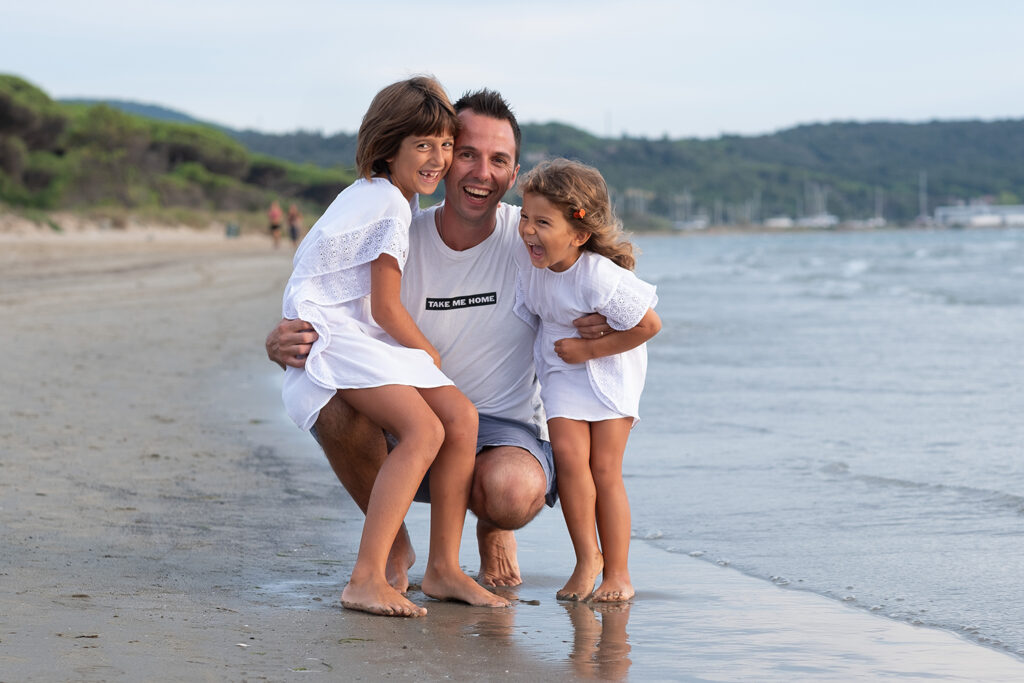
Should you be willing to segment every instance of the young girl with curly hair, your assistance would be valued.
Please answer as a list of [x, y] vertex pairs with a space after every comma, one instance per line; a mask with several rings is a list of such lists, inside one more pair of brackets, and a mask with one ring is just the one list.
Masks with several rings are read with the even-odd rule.
[[[534, 355], [555, 458], [558, 494], [577, 559], [573, 575], [556, 595], [558, 599], [623, 603], [635, 595], [627, 567], [631, 528], [629, 504], [622, 476], [622, 461], [630, 429], [638, 420], [638, 405], [646, 374], [646, 342], [660, 330], [660, 320], [653, 308], [657, 301], [655, 287], [638, 279], [632, 272], [635, 262], [633, 245], [626, 239], [615, 216], [604, 179], [595, 168], [560, 158], [536, 166], [519, 182], [523, 203], [519, 232], [524, 243], [517, 286], [517, 314], [539, 326]], [[605, 316], [612, 331], [594, 339], [580, 339], [571, 321], [595, 311]], [[601, 586], [594, 588], [598, 574], [603, 574]]]

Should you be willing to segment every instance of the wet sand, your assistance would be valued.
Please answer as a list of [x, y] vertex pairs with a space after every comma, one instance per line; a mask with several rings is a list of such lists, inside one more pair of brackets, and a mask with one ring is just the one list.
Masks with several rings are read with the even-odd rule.
[[[290, 251], [273, 252], [264, 236], [225, 240], [218, 231], [96, 231], [58, 235], [47, 233], [0, 234], [0, 353], [4, 359], [0, 415], [0, 681], [281, 681], [317, 673], [344, 680], [411, 679], [537, 680], [598, 678], [648, 680], [1024, 680], [1024, 662], [967, 642], [955, 635], [890, 620], [811, 594], [781, 588], [688, 556], [668, 554], [635, 539], [631, 559], [637, 599], [628, 607], [599, 609], [555, 602], [553, 595], [571, 568], [571, 552], [558, 510], [548, 510], [519, 534], [524, 586], [502, 593], [517, 600], [510, 610], [489, 610], [431, 601], [413, 590], [411, 598], [431, 611], [425, 619], [388, 619], [345, 611], [337, 601], [355, 557], [362, 517], [336, 481], [314, 443], [288, 423], [279, 402], [280, 371], [265, 360], [262, 338], [279, 317], [281, 291], [290, 270]], [[415, 505], [408, 518], [420, 558], [411, 576], [418, 581], [425, 560], [428, 507]], [[468, 572], [477, 568], [471, 521], [462, 556]]]

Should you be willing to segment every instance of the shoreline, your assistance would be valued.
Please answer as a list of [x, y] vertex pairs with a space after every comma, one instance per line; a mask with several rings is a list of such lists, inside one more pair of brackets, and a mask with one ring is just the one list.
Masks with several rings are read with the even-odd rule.
[[[242, 224], [240, 239], [270, 239], [262, 223], [263, 215], [257, 212], [235, 212], [189, 211], [190, 226], [183, 224], [169, 213], [165, 216], [149, 216], [120, 209], [105, 213], [103, 209], [39, 212], [39, 218], [0, 207], [0, 243], [68, 238], [75, 239], [126, 241], [137, 239], [205, 237], [215, 239], [224, 238], [229, 223]], [[808, 227], [793, 227], [781, 228], [762, 225], [713, 225], [699, 229], [632, 229], [625, 224], [627, 234], [642, 237], [674, 236], [687, 237], [734, 235], [836, 234], [843, 233], [895, 232], [912, 230], [939, 231], [1012, 230], [1022, 226], [950, 226], [910, 223], [879, 226], [861, 226], [842, 224], [830, 228]], [[311, 216], [307, 218], [306, 232], [316, 219]]]
[[[886, 677], [907, 680], [1021, 680], [1024, 662], [951, 633], [887, 619], [815, 594], [780, 587], [700, 559], [661, 551], [646, 541], [633, 539], [631, 564], [638, 597], [622, 610], [560, 603], [552, 597], [573, 565], [560, 511], [548, 509], [517, 535], [524, 586], [502, 592], [517, 600], [510, 610], [487, 610], [411, 597], [431, 612], [423, 619], [391, 619], [346, 611], [337, 600], [354, 560], [362, 518], [310, 438], [293, 427], [280, 408], [280, 371], [266, 360], [262, 340], [280, 315], [280, 295], [291, 268], [289, 248], [273, 251], [265, 234], [228, 240], [220, 233], [107, 232], [76, 240], [10, 240], [0, 252], [0, 307], [6, 322], [0, 350], [10, 361], [0, 409], [0, 537], [5, 550], [0, 565], [0, 680], [287, 680], [314, 672], [345, 672], [345, 678], [524, 680], [574, 679], [839, 680]], [[429, 507], [414, 504], [408, 518], [418, 557], [411, 576], [418, 581], [424, 568]], [[473, 574], [478, 564], [471, 520], [464, 534], [462, 564]]]

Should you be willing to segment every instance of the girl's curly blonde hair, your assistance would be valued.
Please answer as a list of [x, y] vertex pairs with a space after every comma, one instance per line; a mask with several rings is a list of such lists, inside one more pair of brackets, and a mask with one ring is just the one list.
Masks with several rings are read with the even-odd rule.
[[519, 191], [521, 195], [532, 193], [543, 197], [561, 209], [570, 224], [590, 236], [581, 248], [595, 252], [610, 259], [623, 268], [633, 270], [638, 251], [623, 232], [621, 223], [614, 214], [606, 182], [597, 169], [581, 163], [562, 158], [557, 158], [539, 164], [528, 172], [519, 182]]

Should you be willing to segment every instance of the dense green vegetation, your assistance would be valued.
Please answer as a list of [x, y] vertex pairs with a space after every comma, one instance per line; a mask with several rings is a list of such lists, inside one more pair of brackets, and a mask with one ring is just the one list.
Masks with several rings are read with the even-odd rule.
[[294, 201], [313, 209], [322, 208], [353, 179], [351, 173], [307, 163], [296, 163], [253, 153], [223, 131], [198, 123], [167, 121], [128, 113], [104, 104], [53, 102], [45, 93], [19, 77], [0, 75], [0, 201], [29, 209], [79, 208], [105, 206], [153, 209], [157, 207], [184, 207], [213, 210], [263, 211], [272, 199]]
[[[838, 123], [802, 126], [763, 136], [724, 136], [713, 140], [687, 139], [601, 138], [560, 123], [523, 125], [523, 170], [545, 157], [565, 156], [598, 166], [617, 195], [620, 211], [632, 215], [634, 226], [639, 213], [681, 220], [704, 214], [716, 221], [743, 222], [781, 215], [796, 217], [826, 210], [844, 219], [872, 218], [880, 208], [888, 220], [908, 221], [918, 216], [921, 174], [925, 173], [929, 208], [988, 196], [999, 204], [1024, 202], [1024, 120], [990, 122], [970, 121], [911, 124], [895, 123]], [[277, 136], [249, 131], [228, 131], [232, 136], [251, 149], [282, 158], [325, 165], [353, 164], [356, 136], [345, 133], [329, 136], [309, 131]]]
[[[767, 135], [675, 140], [627, 137], [602, 138], [559, 123], [523, 125], [523, 170], [548, 156], [568, 156], [597, 166], [609, 181], [620, 211], [633, 227], [652, 227], [705, 216], [713, 222], [745, 223], [779, 215], [801, 217], [826, 211], [847, 220], [873, 217], [879, 209], [889, 221], [910, 221], [918, 215], [922, 175], [927, 179], [927, 208], [981, 198], [1000, 203], [1024, 202], [1024, 120], [998, 121], [939, 121], [916, 124], [878, 122], [805, 125]], [[105, 201], [178, 205], [204, 204], [220, 208], [263, 205], [270, 193], [325, 204], [350, 177], [355, 151], [355, 134], [302, 131], [283, 135], [233, 130], [195, 121], [184, 114], [159, 107], [129, 102], [58, 104], [19, 79], [0, 77], [0, 200], [38, 206], [78, 205]]]
[[977, 122], [969, 121], [914, 124], [880, 123], [842, 123], [802, 126], [770, 135], [751, 137], [727, 136], [712, 140], [599, 139], [556, 124], [524, 127], [524, 147], [528, 152], [575, 157], [599, 167], [614, 188], [641, 188], [653, 192], [647, 204], [652, 213], [681, 216], [703, 210], [734, 221], [775, 215], [804, 216], [824, 209], [845, 219], [870, 218], [880, 206], [888, 219], [908, 221], [918, 215], [921, 173], [925, 173], [929, 207], [987, 196], [1004, 203], [1015, 203], [1024, 193], [1024, 121]]

